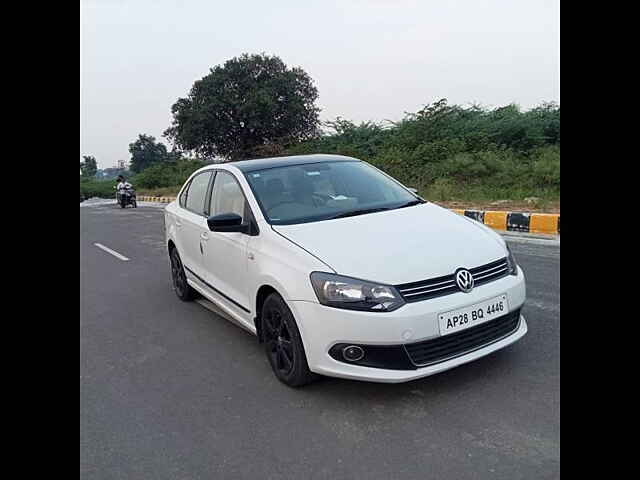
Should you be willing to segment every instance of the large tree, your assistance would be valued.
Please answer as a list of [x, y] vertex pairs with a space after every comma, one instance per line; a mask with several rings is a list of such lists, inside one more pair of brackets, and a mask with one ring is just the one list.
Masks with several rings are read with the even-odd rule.
[[137, 173], [152, 165], [162, 162], [170, 161], [174, 158], [168, 152], [166, 146], [160, 142], [156, 142], [155, 137], [148, 135], [140, 134], [137, 140], [129, 145], [129, 152], [131, 153], [130, 170]]
[[81, 175], [88, 178], [96, 176], [97, 171], [97, 162], [94, 156], [83, 156], [83, 160], [80, 164]]
[[187, 98], [180, 98], [172, 107], [173, 122], [170, 128], [163, 134], [182, 150], [190, 150], [207, 159], [220, 156], [228, 160], [259, 157], [265, 153], [277, 153], [285, 146], [314, 136], [318, 133], [319, 121], [318, 116], [320, 109], [314, 106], [319, 94], [310, 76], [299, 67], [290, 68], [277, 56], [243, 54], [211, 69], [209, 74], [195, 82]]

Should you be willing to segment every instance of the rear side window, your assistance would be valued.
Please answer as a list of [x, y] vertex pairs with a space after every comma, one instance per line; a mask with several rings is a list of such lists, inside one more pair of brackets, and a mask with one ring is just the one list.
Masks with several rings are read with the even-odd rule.
[[205, 204], [206, 193], [207, 193], [212, 172], [208, 171], [197, 175], [191, 181], [185, 192], [186, 193], [185, 208], [199, 215], [206, 215]]

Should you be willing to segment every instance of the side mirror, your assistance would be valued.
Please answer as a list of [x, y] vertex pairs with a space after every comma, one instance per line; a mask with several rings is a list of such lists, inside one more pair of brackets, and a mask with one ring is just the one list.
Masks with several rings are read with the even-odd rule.
[[415, 194], [416, 195], [418, 195], [418, 191], [417, 189], [412, 187], [408, 187], [408, 190]]
[[242, 224], [242, 217], [233, 213], [226, 213], [212, 216], [207, 219], [207, 223], [210, 230], [216, 232], [234, 232], [247, 233], [248, 226]]

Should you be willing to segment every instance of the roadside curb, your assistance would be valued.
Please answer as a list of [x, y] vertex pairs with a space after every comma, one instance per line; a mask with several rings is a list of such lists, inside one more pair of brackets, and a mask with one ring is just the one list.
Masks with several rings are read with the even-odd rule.
[[558, 235], [560, 234], [560, 214], [517, 212], [450, 209], [454, 212], [466, 216], [486, 225], [496, 230], [529, 233], [536, 233]]
[[142, 201], [154, 202], [165, 203], [169, 203], [175, 200], [177, 198], [175, 197], [163, 197], [143, 196], [137, 196], [137, 200]]
[[[560, 214], [517, 212], [450, 209], [454, 212], [466, 216], [486, 225], [496, 230], [505, 231], [527, 233], [536, 233], [556, 235], [560, 235]], [[140, 201], [167, 203], [174, 201], [176, 197], [165, 197], [139, 196], [136, 198]]]
[[535, 244], [548, 246], [551, 245], [560, 246], [560, 235], [542, 234], [533, 234], [521, 232], [515, 232], [501, 231], [499, 233], [505, 241], [515, 243]]

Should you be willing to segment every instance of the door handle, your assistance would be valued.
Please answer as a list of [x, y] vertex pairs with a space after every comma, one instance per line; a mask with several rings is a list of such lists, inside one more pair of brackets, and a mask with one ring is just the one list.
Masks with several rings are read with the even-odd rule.
[[179, 228], [182, 226], [182, 223], [178, 221], [175, 221], [175, 226]]
[[209, 238], [207, 233], [206, 232], [202, 232], [200, 235], [200, 239], [204, 241], [207, 241]]

